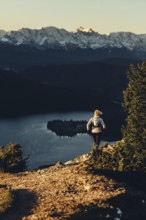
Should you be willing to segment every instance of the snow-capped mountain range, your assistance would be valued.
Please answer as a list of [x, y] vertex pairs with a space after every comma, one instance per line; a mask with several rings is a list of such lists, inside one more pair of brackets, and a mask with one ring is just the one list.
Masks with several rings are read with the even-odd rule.
[[13, 31], [7, 32], [3, 30], [0, 30], [0, 44], [11, 45], [25, 45], [33, 47], [40, 49], [50, 49], [48, 48], [54, 49], [59, 48], [63, 49], [68, 50], [75, 48], [88, 49], [111, 48], [125, 48], [131, 51], [135, 50], [140, 51], [146, 51], [146, 34], [142, 34], [138, 35], [130, 32], [117, 32], [111, 33], [107, 35], [98, 33], [91, 29], [78, 28], [76, 32], [70, 32], [64, 29], [60, 29], [55, 27], [47, 27], [45, 28], [37, 29], [33, 29], [23, 28], [17, 31]]

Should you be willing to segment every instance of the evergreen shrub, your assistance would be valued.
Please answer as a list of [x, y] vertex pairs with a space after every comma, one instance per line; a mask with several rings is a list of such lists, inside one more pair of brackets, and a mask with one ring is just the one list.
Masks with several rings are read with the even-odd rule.
[[0, 171], [3, 172], [8, 172], [13, 173], [22, 171], [26, 170], [27, 167], [26, 162], [27, 159], [25, 157], [25, 159], [23, 158], [22, 147], [18, 144], [14, 144], [10, 143], [7, 147], [0, 146]]

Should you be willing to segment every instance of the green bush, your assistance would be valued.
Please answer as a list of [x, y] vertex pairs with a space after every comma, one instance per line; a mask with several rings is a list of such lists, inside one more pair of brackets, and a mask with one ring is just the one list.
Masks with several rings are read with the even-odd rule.
[[112, 149], [108, 148], [108, 145], [107, 147], [103, 146], [101, 150], [95, 149], [96, 150], [93, 149], [91, 156], [91, 163], [93, 168], [96, 169], [100, 169], [118, 171], [145, 171], [146, 169], [146, 150], [141, 150], [143, 149], [139, 148], [136, 149], [130, 146], [126, 146], [124, 142], [120, 141], [119, 141], [112, 145]]
[[22, 147], [18, 144], [10, 144], [6, 147], [1, 146], [0, 149], [0, 171], [4, 172], [8, 172], [13, 173], [22, 171], [26, 170], [26, 159], [23, 159], [22, 152]]

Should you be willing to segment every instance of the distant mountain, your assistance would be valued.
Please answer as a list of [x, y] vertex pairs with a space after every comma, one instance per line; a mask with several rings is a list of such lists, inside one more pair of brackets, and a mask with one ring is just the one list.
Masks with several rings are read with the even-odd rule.
[[86, 30], [81, 27], [75, 32], [69, 32], [64, 29], [59, 29], [55, 27], [46, 27], [38, 30], [34, 29], [23, 28], [18, 31], [12, 31], [8, 32], [0, 31], [0, 42], [3, 43], [13, 45], [27, 45], [41, 49], [46, 49], [51, 48], [55, 49], [58, 48], [68, 50], [75, 48], [88, 49], [111, 48], [126, 48], [129, 50], [139, 50], [146, 51], [146, 34], [137, 35], [133, 33], [127, 32], [123, 32], [111, 33], [108, 35], [99, 34], [91, 29]]
[[2, 38], [7, 32], [3, 30], [0, 30], [0, 38]]
[[17, 31], [13, 31], [7, 32], [0, 29], [0, 66], [4, 67], [23, 67], [30, 66], [38, 64], [42, 65], [51, 64], [78, 63], [89, 62], [93, 62], [105, 59], [118, 58], [134, 60], [141, 60], [146, 59], [146, 34], [142, 34], [138, 35], [128, 32], [119, 32], [111, 33], [107, 35], [98, 33], [91, 29], [86, 30], [82, 27], [78, 28], [76, 32], [70, 32], [64, 29], [60, 29], [55, 27], [47, 27], [40, 29], [33, 29], [23, 28]]

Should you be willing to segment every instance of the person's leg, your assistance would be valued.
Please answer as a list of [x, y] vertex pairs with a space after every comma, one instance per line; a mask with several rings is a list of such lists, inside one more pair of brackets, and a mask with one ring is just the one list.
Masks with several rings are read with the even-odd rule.
[[99, 146], [101, 138], [101, 133], [98, 133], [96, 137], [96, 142], [98, 146]]
[[92, 133], [92, 137], [93, 137], [94, 144], [96, 144], [96, 134], [94, 133]]
[[94, 142], [93, 147], [91, 153], [91, 157], [92, 157], [96, 156], [96, 152], [101, 149], [99, 147], [99, 146], [101, 138], [101, 133], [92, 133], [92, 135]]
[[92, 133], [92, 136], [94, 141], [93, 145], [92, 152], [96, 152], [99, 146], [98, 145], [98, 134], [96, 133]]
[[99, 146], [101, 138], [101, 133], [98, 133], [94, 134], [94, 143]]
[[98, 145], [99, 141], [98, 139], [98, 137], [99, 139], [98, 134], [96, 134], [95, 139], [95, 144]]

